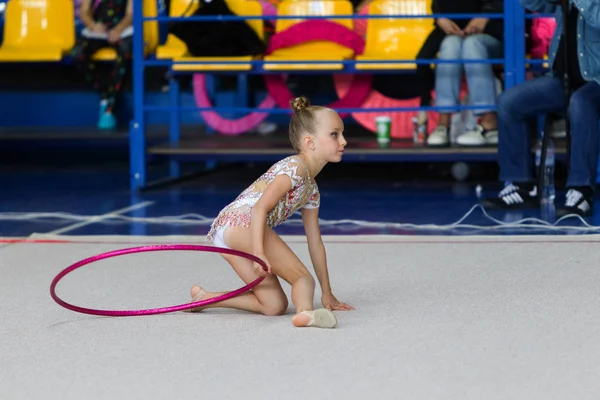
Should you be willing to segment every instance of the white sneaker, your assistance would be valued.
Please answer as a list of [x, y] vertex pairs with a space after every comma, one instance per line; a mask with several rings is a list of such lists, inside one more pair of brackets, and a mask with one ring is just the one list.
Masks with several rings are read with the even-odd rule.
[[457, 138], [457, 144], [464, 146], [475, 146], [494, 145], [498, 145], [498, 133], [497, 129], [491, 129], [489, 130], [478, 124], [475, 129], [475, 130], [467, 132]]
[[444, 126], [438, 126], [427, 136], [427, 146], [445, 146], [449, 145], [449, 131], [448, 127]]

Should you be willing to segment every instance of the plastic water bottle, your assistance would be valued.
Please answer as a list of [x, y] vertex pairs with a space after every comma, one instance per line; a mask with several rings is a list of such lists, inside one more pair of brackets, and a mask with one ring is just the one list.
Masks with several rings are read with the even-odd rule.
[[[555, 186], [554, 182], [555, 172], [555, 150], [553, 141], [549, 139], [547, 151], [545, 167], [543, 171], [545, 187], [539, 189], [542, 201], [554, 202], [555, 196]], [[541, 160], [542, 140], [540, 139], [537, 143], [535, 157], [535, 163], [537, 171], [539, 170]]]

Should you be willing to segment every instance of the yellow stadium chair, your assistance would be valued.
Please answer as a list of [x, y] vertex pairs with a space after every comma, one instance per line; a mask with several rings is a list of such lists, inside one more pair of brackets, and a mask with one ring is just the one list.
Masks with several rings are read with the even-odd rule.
[[[144, 40], [145, 46], [144, 50], [146, 55], [150, 54], [156, 50], [159, 42], [159, 30], [157, 21], [146, 21], [144, 24]], [[94, 54], [93, 59], [100, 61], [110, 61], [116, 59], [116, 53], [114, 49], [110, 48], [103, 48]], [[146, 17], [156, 17], [158, 12], [157, 7], [157, 0], [143, 0], [143, 15]]]
[[[172, 69], [176, 71], [250, 71], [252, 67], [251, 61], [256, 57], [250, 56], [218, 57], [194, 57], [188, 56], [187, 47], [181, 42], [185, 49], [185, 54], [174, 56]], [[257, 0], [226, 0], [227, 5], [235, 15], [246, 16], [262, 16], [262, 5]], [[257, 34], [260, 39], [264, 41], [264, 21], [260, 19], [246, 20], [246, 22]], [[241, 63], [236, 64], [201, 64], [202, 61], [219, 62], [221, 61], [226, 62], [233, 61]], [[193, 61], [197, 64], [186, 64], [177, 62], [190, 62]]]
[[0, 51], [0, 62], [27, 62], [60, 61], [64, 55], [74, 46], [75, 38], [74, 15], [72, 0], [11, 0], [6, 4], [5, 15], [4, 41]]
[[[411, 63], [383, 64], [363, 63], [359, 61], [369, 61], [403, 59], [414, 60], [420, 50], [423, 43], [434, 27], [432, 18], [383, 18], [381, 19], [369, 19], [366, 35], [366, 44], [364, 53], [356, 58], [356, 68], [364, 70], [377, 69], [382, 70], [415, 69], [417, 64]], [[369, 6], [369, 15], [419, 15], [430, 14], [432, 0], [374, 0]]]
[[[324, 40], [300, 44], [292, 47], [277, 50], [264, 58], [265, 62], [264, 69], [269, 70], [340, 70], [344, 68], [340, 61], [354, 57], [354, 51], [336, 43]], [[284, 0], [278, 7], [278, 14], [283, 16], [290, 15], [312, 16], [327, 15], [350, 15], [354, 13], [352, 3], [346, 0]], [[276, 23], [276, 33], [280, 32], [305, 20], [301, 18], [297, 19], [278, 19]], [[271, 64], [267, 61], [296, 61], [294, 60], [327, 61], [337, 61], [339, 63], [315, 64]], [[337, 19], [333, 18], [329, 20], [353, 30], [353, 20], [345, 18]]]
[[[172, 34], [168, 34], [165, 44], [157, 47], [156, 56], [159, 59], [172, 59], [178, 57], [186, 56], [188, 53], [186, 44], [174, 35]], [[199, 1], [197, 0], [171, 0], [170, 5], [170, 10], [169, 17], [184, 17], [189, 16], [197, 10]]]

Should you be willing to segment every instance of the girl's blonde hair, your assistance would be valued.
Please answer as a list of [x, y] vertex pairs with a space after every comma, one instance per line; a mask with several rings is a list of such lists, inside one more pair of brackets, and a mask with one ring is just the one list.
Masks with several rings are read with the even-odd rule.
[[327, 107], [310, 105], [309, 100], [304, 96], [300, 96], [290, 101], [290, 104], [294, 112], [290, 121], [289, 128], [289, 137], [292, 145], [296, 151], [300, 152], [302, 148], [301, 140], [305, 133], [314, 134], [316, 129], [316, 113], [323, 110], [330, 110]]

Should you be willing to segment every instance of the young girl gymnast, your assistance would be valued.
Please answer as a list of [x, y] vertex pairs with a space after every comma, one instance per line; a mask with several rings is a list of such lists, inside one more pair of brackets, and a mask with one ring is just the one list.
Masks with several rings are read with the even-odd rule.
[[[338, 322], [332, 310], [353, 310], [354, 308], [338, 301], [332, 292], [328, 272], [325, 249], [321, 236], [318, 220], [320, 193], [314, 178], [328, 162], [340, 162], [347, 143], [343, 135], [343, 122], [336, 112], [326, 107], [312, 106], [304, 96], [290, 101], [294, 112], [289, 125], [289, 135], [291, 143], [297, 154], [283, 159], [273, 165], [261, 176], [220, 212], [213, 223], [206, 238], [216, 246], [250, 253], [265, 261], [269, 272], [264, 271], [260, 265], [250, 260], [226, 254], [221, 254], [244, 282], [249, 283], [257, 279], [259, 275], [267, 277], [252, 290], [228, 300], [189, 311], [199, 311], [209, 307], [233, 308], [272, 316], [285, 314], [288, 307], [288, 300], [280, 284], [278, 276], [290, 284], [292, 289], [292, 301], [297, 310], [291, 322], [297, 327], [334, 328]], [[315, 281], [305, 266], [273, 229], [286, 220], [300, 208], [311, 260], [321, 287], [323, 308], [313, 309]], [[192, 302], [216, 297], [224, 293], [208, 292], [199, 286], [193, 286], [191, 290]]]

